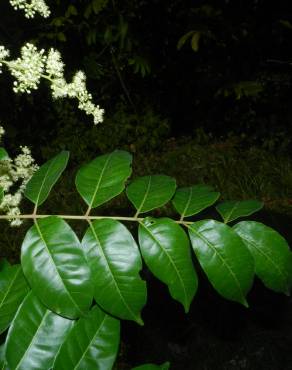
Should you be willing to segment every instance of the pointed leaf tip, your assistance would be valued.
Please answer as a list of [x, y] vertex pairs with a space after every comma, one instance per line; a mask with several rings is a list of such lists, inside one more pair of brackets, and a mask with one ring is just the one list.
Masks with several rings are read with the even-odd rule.
[[25, 197], [34, 203], [37, 207], [41, 205], [47, 198], [52, 188], [58, 180], [65, 169], [67, 165], [69, 157], [69, 151], [63, 151], [48, 161], [39, 168], [33, 175], [27, 184], [24, 193]]
[[151, 175], [149, 176], [140, 177], [132, 181], [126, 189], [126, 193], [128, 198], [137, 210], [137, 214], [144, 213], [164, 205], [173, 197], [176, 187], [176, 182], [174, 178], [164, 175]]
[[232, 228], [225, 224], [214, 220], [203, 220], [194, 223], [188, 226], [191, 242], [195, 253], [202, 268], [216, 291], [225, 298], [242, 304], [247, 306], [246, 295], [251, 288], [254, 276], [254, 261], [252, 256], [248, 249]]
[[89, 163], [80, 168], [76, 176], [75, 182], [78, 192], [90, 208], [95, 208], [118, 195], [124, 190], [126, 181], [131, 174], [132, 155], [125, 151], [118, 150], [108, 154], [106, 154], [98, 157]]
[[219, 204], [215, 207], [223, 219], [224, 223], [228, 223], [237, 219], [241, 217], [244, 217], [249, 216], [258, 211], [262, 208], [264, 204], [262, 202], [255, 200], [246, 200], [242, 201], [226, 201]]

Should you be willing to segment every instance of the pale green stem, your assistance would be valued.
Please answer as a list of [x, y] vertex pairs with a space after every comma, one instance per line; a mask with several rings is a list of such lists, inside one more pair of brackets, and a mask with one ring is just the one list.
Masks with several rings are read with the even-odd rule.
[[[145, 219], [143, 218], [132, 217], [116, 216], [98, 216], [76, 215], [56, 215], [36, 214], [24, 214], [20, 215], [15, 216], [17, 217], [12, 217], [8, 215], [0, 215], [0, 220], [10, 220], [14, 218], [19, 219], [39, 219], [48, 217], [52, 216], [56, 216], [62, 218], [62, 219], [81, 220], [86, 220], [84, 221], [92, 220], [107, 219], [111, 219], [121, 221], [137, 222], [141, 222]], [[188, 225], [194, 223], [191, 221], [185, 221], [175, 220], [176, 223]]]

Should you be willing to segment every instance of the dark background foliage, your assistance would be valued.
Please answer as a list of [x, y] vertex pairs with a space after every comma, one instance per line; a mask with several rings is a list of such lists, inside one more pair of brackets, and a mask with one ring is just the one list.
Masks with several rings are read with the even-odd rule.
[[[61, 51], [66, 65], [66, 76], [69, 80], [77, 69], [85, 70], [89, 89], [95, 100], [106, 110], [105, 121], [97, 127], [93, 126], [91, 119], [78, 110], [74, 101], [52, 101], [48, 87], [44, 82], [39, 91], [27, 96], [16, 95], [11, 91], [12, 80], [8, 73], [2, 73], [0, 81], [0, 98], [1, 118], [6, 130], [5, 145], [12, 153], [16, 153], [19, 145], [30, 145], [39, 164], [63, 149], [71, 150], [70, 169], [42, 211], [82, 212], [82, 208], [74, 190], [73, 177], [77, 167], [99, 154], [121, 147], [135, 154], [134, 174], [139, 175], [158, 172], [176, 176], [179, 186], [201, 182], [210, 184], [222, 192], [222, 198], [235, 199], [257, 198], [264, 201], [266, 210], [259, 218], [278, 229], [291, 242], [292, 237], [289, 227], [291, 222], [292, 186], [291, 142], [292, 126], [291, 82], [292, 76], [292, 6], [288, 1], [242, 0], [198, 0], [194, 1], [170, 0], [49, 0], [52, 16], [45, 20], [38, 17], [32, 20], [25, 19], [21, 13], [13, 10], [8, 1], [1, 1], [0, 44], [7, 45], [15, 58], [24, 42], [30, 41], [43, 48], [55, 47]], [[249, 312], [222, 300], [207, 286], [201, 288], [189, 316], [185, 317], [175, 303], [169, 299], [166, 289], [147, 275], [150, 282], [150, 300], [145, 312], [146, 324], [144, 330], [124, 322], [122, 350], [118, 368], [123, 369], [140, 362], [171, 360], [175, 369], [242, 369], [287, 370], [292, 369], [287, 343], [291, 342], [291, 300], [269, 292], [257, 283], [251, 294], [251, 308]], [[5, 245], [1, 245], [1, 254], [16, 259], [18, 255], [21, 229], [18, 235], [9, 233], [7, 227]], [[125, 199], [121, 198], [110, 205], [122, 212], [129, 212]]]

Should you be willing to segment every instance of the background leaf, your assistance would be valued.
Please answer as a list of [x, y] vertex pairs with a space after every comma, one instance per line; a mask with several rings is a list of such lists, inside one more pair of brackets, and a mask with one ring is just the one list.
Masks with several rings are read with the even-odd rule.
[[40, 205], [45, 201], [49, 194], [52, 188], [59, 178], [66, 167], [69, 157], [69, 152], [63, 151], [44, 164], [36, 171], [27, 184], [24, 193], [25, 197], [32, 201], [36, 206]]
[[199, 262], [211, 283], [217, 292], [227, 299], [241, 303], [246, 306], [248, 305], [245, 297], [252, 285], [254, 274], [254, 263], [253, 258], [249, 251], [244, 244], [241, 239], [229, 226], [214, 220], [204, 220], [188, 225], [191, 242], [194, 250]]
[[28, 292], [29, 291], [29, 287], [25, 279], [20, 265], [6, 265], [0, 272], [0, 333], [6, 330], [13, 319], [18, 308], [21, 303]]
[[171, 177], [163, 175], [152, 175], [141, 177], [136, 179], [127, 187], [126, 192], [128, 198], [133, 204], [137, 210], [137, 214], [146, 212], [151, 210], [162, 206], [168, 202], [172, 197], [175, 191], [176, 187], [176, 181]]
[[9, 156], [6, 150], [2, 147], [0, 147], [0, 160], [5, 160], [9, 158]]
[[174, 197], [172, 201], [173, 205], [176, 210], [182, 217], [182, 218], [194, 215], [215, 203], [220, 196], [220, 192], [215, 192], [213, 188], [207, 185], [197, 185], [190, 187], [181, 188], [177, 189]]
[[242, 201], [226, 201], [219, 204], [215, 207], [223, 219], [225, 223], [227, 223], [235, 220], [238, 218], [251, 215], [252, 214], [259, 210], [263, 207], [263, 203], [255, 200], [246, 200]]
[[94, 208], [106, 202], [119, 194], [124, 190], [125, 182], [131, 173], [131, 167], [132, 157], [127, 151], [114, 151], [112, 153], [100, 156], [88, 164], [84, 165], [78, 172], [75, 181], [77, 189], [79, 193], [90, 208]]
[[118, 351], [120, 336], [120, 321], [106, 314], [98, 306], [94, 306], [87, 316], [78, 320], [64, 342], [54, 364], [54, 370], [65, 370], [72, 369], [79, 370], [88, 369], [86, 370], [94, 369], [111, 370]]
[[241, 238], [250, 251], [254, 258], [255, 262], [255, 271], [257, 275], [267, 287], [277, 292], [283, 292], [289, 296], [292, 284], [292, 254], [286, 241], [279, 233], [264, 224], [252, 221], [243, 221], [232, 227]]
[[161, 365], [149, 364], [151, 363], [147, 364], [141, 365], [131, 369], [134, 370], [168, 370], [170, 368], [170, 364], [169, 362], [165, 362], [165, 363]]
[[35, 225], [28, 230], [22, 245], [21, 260], [24, 273], [32, 289], [42, 302], [53, 311], [68, 318], [76, 318], [85, 314], [91, 304], [93, 296], [93, 289], [91, 281], [90, 270], [77, 237], [68, 224], [63, 220], [54, 216], [34, 221]]
[[198, 284], [197, 276], [194, 268], [192, 262], [190, 250], [189, 240], [183, 229], [173, 220], [166, 218], [156, 219], [148, 217], [141, 222], [139, 226], [139, 242], [142, 255], [148, 267], [154, 275], [168, 286], [171, 296], [175, 299], [182, 303], [186, 312], [188, 312], [190, 304], [196, 292]]
[[55, 357], [61, 345], [72, 326], [73, 322], [54, 313], [46, 308], [31, 291], [21, 305], [9, 329], [6, 342], [6, 359], [9, 369], [28, 370], [33, 370], [50, 369], [53, 363]]
[[139, 275], [139, 272], [142, 268], [142, 262], [138, 247], [132, 236], [125, 226], [119, 222], [111, 219], [104, 219], [93, 221], [87, 230], [82, 241], [82, 245], [85, 251], [92, 274], [94, 286], [94, 297], [97, 303], [106, 311], [113, 315], [123, 319], [133, 320], [141, 324], [143, 323], [140, 316], [140, 312], [146, 301], [146, 285]]

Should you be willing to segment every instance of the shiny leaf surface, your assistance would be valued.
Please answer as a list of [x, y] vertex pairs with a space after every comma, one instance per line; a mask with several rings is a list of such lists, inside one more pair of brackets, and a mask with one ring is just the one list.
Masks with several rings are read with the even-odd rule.
[[54, 364], [53, 370], [66, 370], [70, 369], [79, 370], [93, 370], [98, 369], [107, 370], [111, 370], [118, 351], [120, 332], [120, 321], [106, 314], [96, 305], [86, 317], [79, 319], [64, 342]]
[[0, 370], [4, 370], [6, 366], [5, 353], [5, 343], [1, 345], [0, 348]]
[[240, 238], [229, 226], [214, 220], [202, 220], [194, 223], [188, 226], [192, 246], [202, 268], [216, 291], [227, 299], [238, 302], [248, 307], [248, 305], [245, 297], [252, 285], [254, 274], [254, 263], [253, 258], [249, 251]]
[[196, 273], [192, 263], [190, 249], [189, 240], [183, 229], [176, 223], [172, 220], [167, 218], [157, 219], [148, 217], [141, 222], [139, 226], [139, 242], [142, 255], [148, 267], [154, 275], [168, 286], [171, 296], [182, 304], [186, 312], [188, 312], [190, 304], [197, 290], [198, 282]]
[[20, 265], [5, 265], [3, 269], [1, 269], [0, 274], [0, 333], [6, 330], [13, 319], [18, 308], [21, 303], [28, 292], [29, 291], [29, 287], [25, 279]]
[[215, 207], [223, 219], [225, 224], [226, 223], [227, 223], [235, 220], [241, 217], [243, 217], [248, 216], [258, 211], [263, 207], [263, 203], [255, 200], [246, 200], [242, 201], [226, 201], [219, 204]]
[[254, 258], [255, 262], [255, 271], [257, 275], [267, 287], [277, 292], [282, 292], [289, 295], [290, 293], [292, 282], [292, 254], [286, 241], [280, 234], [271, 228], [261, 223], [252, 221], [244, 221], [235, 225], [233, 229], [241, 238], [250, 251]]
[[85, 314], [91, 304], [93, 296], [93, 288], [90, 279], [90, 270], [77, 237], [68, 224], [63, 220], [54, 216], [37, 220], [34, 225], [28, 231], [23, 242], [21, 256], [21, 260], [24, 273], [33, 291], [45, 305], [58, 314], [70, 318], [76, 318]]
[[79, 193], [90, 208], [94, 208], [106, 202], [119, 194], [124, 190], [125, 182], [131, 173], [131, 167], [132, 157], [128, 152], [122, 151], [114, 151], [112, 153], [100, 156], [88, 164], [84, 165], [78, 172], [75, 181], [77, 189]]
[[146, 284], [140, 277], [139, 272], [142, 268], [142, 262], [139, 250], [131, 234], [124, 225], [117, 221], [109, 219], [103, 219], [92, 222], [86, 232], [82, 241], [82, 245], [86, 253], [87, 259], [90, 266], [93, 278], [94, 288], [94, 297], [97, 303], [107, 312], [122, 319], [133, 320], [141, 324], [143, 323], [140, 316], [140, 312], [146, 301]]
[[176, 210], [182, 217], [182, 218], [194, 215], [200, 212], [206, 208], [214, 204], [220, 196], [220, 192], [215, 192], [212, 187], [205, 185], [194, 185], [196, 186], [182, 188], [178, 188], [172, 201], [172, 202]]
[[151, 176], [146, 176], [135, 179], [126, 189], [127, 196], [137, 210], [137, 214], [146, 212], [151, 210], [162, 206], [170, 200], [174, 194], [176, 187], [176, 180], [168, 176], [162, 175], [153, 175]]
[[41, 205], [45, 201], [49, 194], [52, 188], [55, 184], [59, 178], [66, 167], [69, 157], [69, 152], [63, 151], [42, 165], [34, 174], [29, 181], [26, 186], [24, 194], [26, 198], [30, 200], [37, 206]]
[[61, 345], [72, 326], [74, 322], [60, 316], [47, 309], [31, 291], [26, 297], [20, 307], [9, 329], [6, 344], [6, 358], [9, 370], [33, 370], [50, 369], [53, 363], [55, 357]]

